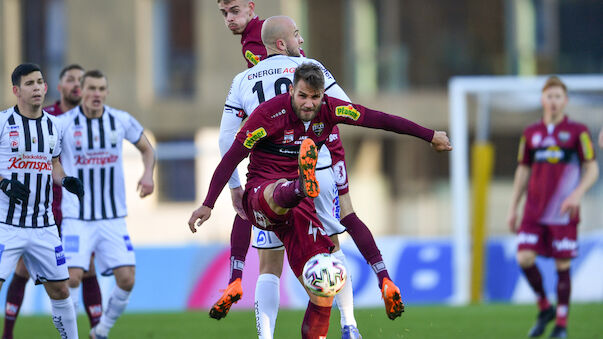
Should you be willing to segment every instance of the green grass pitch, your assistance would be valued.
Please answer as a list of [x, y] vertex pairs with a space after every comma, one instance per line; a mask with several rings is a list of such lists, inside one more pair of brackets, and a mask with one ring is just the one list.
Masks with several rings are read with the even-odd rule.
[[[534, 305], [487, 304], [462, 307], [432, 306], [408, 306], [402, 317], [392, 321], [387, 318], [383, 309], [357, 309], [355, 313], [359, 328], [364, 339], [383, 338], [514, 338], [524, 338], [535, 318], [536, 310]], [[207, 312], [128, 314], [119, 319], [111, 333], [111, 339], [162, 338], [256, 338], [255, 330], [255, 319], [252, 311], [233, 311], [224, 319], [217, 321], [208, 317]], [[570, 338], [603, 338], [603, 304], [572, 304], [570, 310], [570, 317], [568, 331]], [[58, 334], [52, 324], [50, 316], [23, 316], [18, 319], [15, 330], [15, 338], [58, 338]], [[283, 310], [279, 312], [274, 338], [299, 338], [304, 311], [293, 311]], [[339, 313], [335, 308], [332, 313], [328, 338], [340, 338]], [[80, 315], [78, 322], [80, 329], [80, 338], [87, 338], [89, 329], [86, 315]], [[543, 337], [547, 337], [553, 326], [551, 323]]]

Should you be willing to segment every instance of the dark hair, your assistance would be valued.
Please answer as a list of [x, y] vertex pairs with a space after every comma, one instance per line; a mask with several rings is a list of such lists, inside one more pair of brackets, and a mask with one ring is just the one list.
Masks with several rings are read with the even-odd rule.
[[561, 87], [565, 93], [566, 95], [567, 93], [567, 88], [566, 86], [559, 77], [555, 76], [550, 76], [546, 81], [542, 89], [542, 93], [546, 90], [551, 87]]
[[72, 64], [65, 66], [61, 71], [59, 76], [59, 80], [62, 79], [65, 74], [69, 71], [75, 69], [79, 70], [84, 71], [84, 68], [78, 64]]
[[304, 63], [297, 68], [294, 74], [294, 78], [293, 83], [295, 87], [300, 80], [302, 80], [307, 84], [314, 89], [324, 89], [325, 82], [323, 73], [320, 67], [315, 64], [311, 63]]
[[20, 86], [21, 84], [21, 78], [33, 72], [37, 71], [41, 72], [41, 71], [40, 67], [36, 64], [32, 63], [25, 63], [18, 65], [13, 71], [11, 77], [12, 85], [15, 86]]
[[85, 79], [89, 77], [92, 78], [105, 78], [106, 80], [106, 76], [99, 70], [91, 70], [85, 72], [81, 80], [82, 87], [85, 82]]

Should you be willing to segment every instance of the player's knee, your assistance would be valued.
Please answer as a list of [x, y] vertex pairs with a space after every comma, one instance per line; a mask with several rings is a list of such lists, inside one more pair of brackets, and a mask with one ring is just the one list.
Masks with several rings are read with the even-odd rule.
[[54, 300], [63, 300], [69, 298], [70, 294], [69, 289], [67, 283], [63, 282], [49, 282], [51, 283], [46, 283], [45, 286], [47, 293], [49, 297], [50, 298]]
[[259, 250], [260, 258], [260, 270], [259, 268], [260, 274], [273, 274], [279, 278], [282, 272], [283, 262], [283, 251], [273, 250]]
[[557, 271], [565, 271], [570, 269], [571, 265], [571, 259], [556, 259], [555, 262], [556, 267]]
[[135, 282], [135, 274], [134, 267], [123, 267], [125, 268], [120, 268], [120, 271], [118, 273], [114, 272], [117, 286], [122, 289], [126, 291], [130, 291], [133, 289]]
[[82, 280], [84, 272], [82, 269], [78, 268], [70, 268], [69, 271], [69, 275], [68, 286], [72, 288], [75, 288], [79, 286]]
[[517, 254], [517, 260], [520, 267], [525, 268], [532, 266], [535, 263], [536, 255], [534, 252], [530, 251], [519, 251]]

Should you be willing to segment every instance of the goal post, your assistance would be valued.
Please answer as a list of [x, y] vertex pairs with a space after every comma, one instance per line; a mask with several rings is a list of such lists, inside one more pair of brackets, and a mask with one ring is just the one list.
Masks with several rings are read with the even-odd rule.
[[[492, 94], [515, 92], [525, 92], [540, 93], [547, 76], [522, 77], [516, 76], [459, 76], [451, 78], [448, 85], [449, 105], [449, 131], [453, 150], [450, 154], [450, 177], [452, 209], [454, 287], [453, 304], [464, 304], [481, 298], [483, 274], [483, 262], [488, 192], [488, 188], [493, 168], [493, 150], [488, 142], [489, 118], [488, 109], [480, 109], [482, 100], [487, 101]], [[603, 75], [558, 75], [567, 86], [570, 93], [576, 91], [603, 91]], [[471, 94], [478, 98], [476, 125], [477, 129], [472, 162], [474, 176], [470, 186], [469, 179], [469, 124], [468, 99]], [[474, 194], [474, 201], [470, 202], [470, 192]], [[473, 252], [472, 248], [480, 248]]]

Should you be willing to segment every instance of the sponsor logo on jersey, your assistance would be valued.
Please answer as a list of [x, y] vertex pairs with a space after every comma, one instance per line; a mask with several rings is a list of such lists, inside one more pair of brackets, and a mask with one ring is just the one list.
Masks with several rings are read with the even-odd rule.
[[526, 233], [522, 232], [518, 234], [517, 240], [519, 244], [536, 244], [538, 241], [538, 235], [536, 234]]
[[285, 130], [284, 132], [283, 143], [289, 143], [294, 141], [294, 130], [292, 129], [288, 130]]
[[133, 246], [130, 237], [128, 235], [124, 235], [123, 237], [126, 248], [129, 251], [133, 251]]
[[360, 117], [360, 112], [359, 112], [351, 105], [347, 105], [349, 106], [337, 106], [335, 112], [336, 116], [346, 117], [351, 119], [355, 121]]
[[1, 260], [3, 252], [5, 248], [5, 245], [4, 244], [0, 244], [0, 260]]
[[259, 231], [257, 236], [256, 239], [256, 243], [260, 246], [267, 244], [269, 241], [269, 240], [265, 231], [261, 230], [263, 231]]
[[247, 138], [245, 139], [243, 143], [246, 148], [251, 149], [252, 149], [259, 140], [267, 136], [267, 134], [266, 130], [262, 127], [260, 127], [252, 132], [248, 132], [247, 134]]
[[579, 138], [581, 143], [582, 148], [582, 152], [585, 160], [590, 160], [594, 158], [594, 152], [592, 142], [588, 132], [587, 133], [586, 131], [581, 133]]
[[320, 136], [324, 130], [324, 123], [322, 122], [318, 122], [320, 123], [315, 123], [312, 125], [312, 129], [315, 134], [315, 135]]
[[286, 114], [286, 110], [284, 109], [282, 109], [282, 110], [272, 115], [271, 116], [272, 120], [273, 119], [282, 115]]
[[256, 220], [256, 225], [265, 228], [267, 228], [272, 225], [267, 216], [261, 211], [253, 210], [254, 216], [255, 222]]
[[330, 134], [328, 138], [328, 142], [332, 142], [338, 139], [338, 135], [339, 134], [334, 133]]
[[566, 237], [561, 240], [554, 240], [553, 243], [553, 247], [558, 251], [572, 251], [577, 250], [578, 244], [577, 246], [577, 242]]
[[537, 133], [533, 134], [531, 139], [531, 143], [533, 147], [538, 147], [538, 146], [542, 140], [542, 135], [540, 133]]
[[52, 164], [50, 160], [48, 160], [46, 156], [40, 155], [23, 155], [23, 157], [13, 157], [9, 159], [9, 163], [8, 169], [24, 169], [35, 170], [39, 172], [46, 171], [52, 171]]
[[558, 137], [561, 142], [567, 142], [570, 138], [571, 135], [570, 132], [566, 131], [560, 131], [558, 135]]
[[75, 165], [102, 165], [116, 163], [119, 159], [119, 155], [109, 154], [102, 152], [102, 153], [80, 154], [74, 155]]
[[332, 167], [334, 174], [335, 183], [339, 186], [345, 184], [347, 179], [347, 175], [345, 165], [343, 159], [332, 165]]
[[19, 136], [19, 132], [15, 130], [11, 131], [9, 133], [10, 138], [11, 137], [17, 137]]
[[[19, 134], [18, 130], [14, 129], [16, 130], [10, 130], [9, 133], [9, 141], [11, 148], [18, 148], [19, 144]], [[18, 127], [16, 126], [10, 126], [13, 127]]]
[[[251, 80], [263, 77], [268, 75], [289, 74], [293, 74], [297, 68], [293, 67], [289, 67], [287, 68], [273, 68], [261, 70], [257, 72], [248, 74], [247, 77], [248, 80]], [[280, 78], [283, 79], [287, 79], [285, 78]]]
[[55, 247], [55, 255], [57, 266], [59, 266], [65, 264], [66, 261], [62, 246], [63, 245], [58, 245], [60, 246]]
[[236, 114], [237, 117], [243, 119], [247, 116], [244, 110], [243, 109], [239, 109]]
[[78, 252], [79, 250], [79, 236], [77, 235], [67, 235], [63, 236], [63, 242], [65, 246], [64, 248], [65, 252]]
[[245, 53], [245, 57], [251, 64], [255, 65], [258, 63], [259, 63], [261, 56], [256, 55], [250, 51], [246, 49]]
[[564, 156], [564, 151], [557, 146], [552, 146], [545, 149], [536, 151], [534, 156], [535, 160], [539, 162], [546, 161], [552, 164], [558, 163]]

